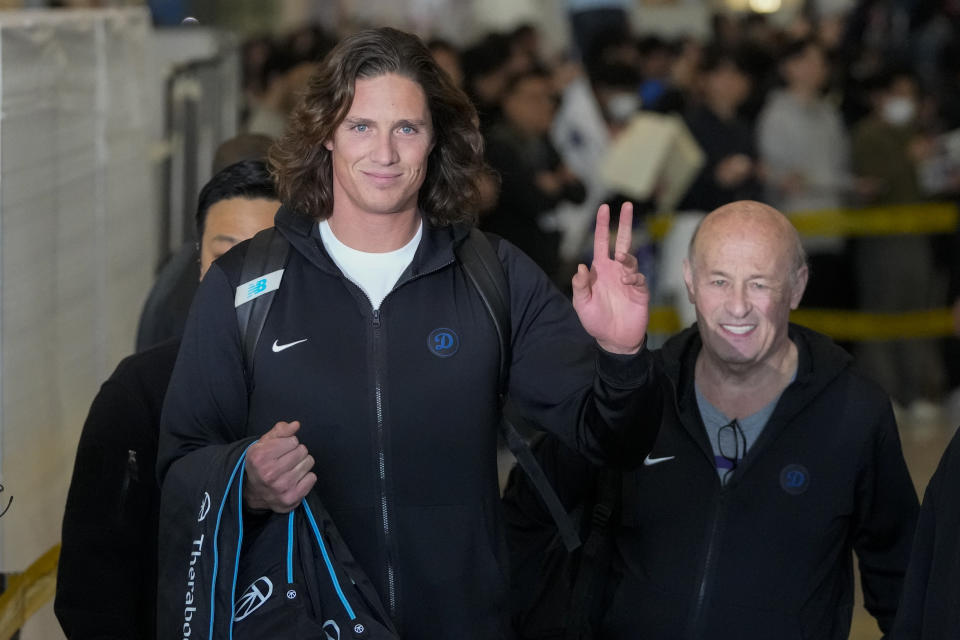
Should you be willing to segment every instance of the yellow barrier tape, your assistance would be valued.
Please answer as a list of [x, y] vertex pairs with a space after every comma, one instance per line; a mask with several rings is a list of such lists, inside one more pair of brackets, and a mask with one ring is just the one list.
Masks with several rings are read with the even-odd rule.
[[[836, 340], [868, 341], [907, 338], [940, 338], [954, 335], [951, 309], [941, 309], [896, 313], [880, 313], [809, 309], [799, 309], [791, 313], [791, 321], [830, 336]], [[684, 328], [675, 310], [670, 307], [656, 307], [651, 309], [649, 332], [656, 334], [672, 334]]]
[[0, 640], [9, 640], [25, 623], [37, 611], [54, 597], [56, 584], [56, 574], [60, 551], [60, 544], [53, 547], [36, 560], [24, 573], [13, 575], [8, 581], [6, 590], [0, 596]]
[[953, 335], [953, 325], [952, 314], [949, 309], [938, 309], [910, 312], [891, 313], [845, 312], [825, 310], [800, 309], [791, 313], [791, 321], [829, 335], [838, 340], [856, 340], [860, 341], [885, 340], [904, 338], [939, 338]]
[[[950, 233], [956, 230], [960, 217], [956, 203], [920, 203], [856, 209], [831, 209], [790, 213], [788, 217], [802, 235], [815, 236], [841, 236], [845, 237], [908, 234], [935, 234]], [[672, 227], [672, 217], [668, 214], [652, 217], [648, 223], [648, 229], [653, 239], [662, 240]]]
[[648, 332], [656, 334], [673, 334], [685, 328], [682, 323], [680, 317], [673, 307], [652, 307], [650, 310], [650, 315], [648, 323]]

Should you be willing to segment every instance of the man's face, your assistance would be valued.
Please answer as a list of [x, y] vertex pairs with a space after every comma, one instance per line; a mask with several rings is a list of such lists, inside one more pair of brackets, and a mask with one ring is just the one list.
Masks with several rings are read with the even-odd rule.
[[709, 99], [737, 106], [741, 105], [749, 95], [751, 87], [750, 78], [745, 74], [734, 64], [724, 63], [713, 71], [705, 75], [705, 90]]
[[250, 199], [238, 197], [218, 201], [209, 207], [200, 246], [200, 274], [201, 280], [213, 262], [236, 244], [251, 237], [261, 230], [273, 226], [274, 216], [280, 206], [280, 201], [271, 199]]
[[695, 305], [704, 351], [716, 362], [741, 372], [765, 364], [767, 358], [785, 345], [790, 310], [798, 306], [806, 281], [806, 268], [795, 271], [795, 254], [789, 238], [775, 226], [729, 217], [712, 225], [705, 223], [698, 236], [693, 255], [693, 263], [684, 262], [684, 273], [690, 301]]
[[542, 135], [548, 132], [553, 122], [555, 111], [555, 95], [551, 84], [548, 78], [532, 75], [519, 79], [503, 102], [504, 113], [514, 126], [526, 133], [533, 135]]
[[829, 67], [824, 53], [820, 47], [815, 45], [810, 45], [799, 55], [786, 62], [787, 78], [790, 85], [804, 88], [810, 90], [818, 90], [823, 87], [829, 76]]
[[394, 73], [372, 78], [357, 78], [355, 85], [355, 95], [348, 113], [325, 146], [332, 153], [334, 198], [334, 214], [391, 214], [415, 209], [419, 190], [425, 179], [429, 154], [433, 147], [433, 130], [431, 117], [423, 90], [416, 82]]

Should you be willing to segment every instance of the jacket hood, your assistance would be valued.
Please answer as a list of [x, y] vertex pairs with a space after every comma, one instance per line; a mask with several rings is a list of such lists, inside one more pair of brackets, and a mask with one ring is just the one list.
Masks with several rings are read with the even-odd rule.
[[[454, 262], [454, 248], [465, 239], [469, 233], [469, 227], [462, 225], [434, 226], [426, 215], [422, 215], [423, 232], [420, 244], [410, 265], [402, 278], [413, 277], [439, 269]], [[291, 244], [295, 250], [320, 269], [332, 273], [340, 272], [324, 248], [319, 232], [318, 220], [298, 214], [284, 205], [280, 207], [275, 217], [275, 226]]]

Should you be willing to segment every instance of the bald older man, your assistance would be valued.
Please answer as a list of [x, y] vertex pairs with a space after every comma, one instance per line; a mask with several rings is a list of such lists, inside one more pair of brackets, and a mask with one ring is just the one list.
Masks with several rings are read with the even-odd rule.
[[743, 201], [723, 206], [706, 217], [694, 237], [683, 269], [689, 297], [696, 309], [698, 323], [667, 342], [663, 348], [649, 353], [654, 373], [647, 383], [647, 415], [661, 424], [656, 444], [640, 469], [626, 476], [610, 603], [603, 620], [601, 638], [847, 639], [853, 603], [852, 550], [859, 559], [866, 606], [886, 632], [894, 618], [917, 515], [917, 498], [904, 462], [888, 395], [851, 368], [851, 357], [826, 337], [788, 321], [801, 299], [810, 273], [796, 231], [782, 214], [762, 203]]

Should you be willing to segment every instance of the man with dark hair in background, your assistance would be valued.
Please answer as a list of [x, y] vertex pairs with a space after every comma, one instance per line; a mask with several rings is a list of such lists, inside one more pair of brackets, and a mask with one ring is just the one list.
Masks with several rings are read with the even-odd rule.
[[[156, 637], [155, 605], [156, 599], [159, 490], [154, 473], [161, 408], [180, 342], [176, 337], [123, 360], [95, 397], [81, 434], [63, 522], [62, 542], [54, 610], [67, 637], [72, 640], [112, 637], [138, 640]], [[200, 192], [197, 213], [201, 279], [213, 261], [237, 243], [270, 226], [278, 206], [274, 184], [263, 161], [247, 160], [227, 167], [216, 173]], [[104, 598], [99, 586], [108, 585], [112, 596]]]
[[[201, 494], [211, 477], [203, 462], [247, 438], [260, 438], [246, 449], [242, 490], [244, 513], [266, 519], [293, 511], [311, 491], [316, 491], [404, 639], [508, 637], [504, 552], [496, 469], [500, 346], [488, 309], [455, 258], [478, 208], [480, 178], [486, 173], [475, 109], [415, 36], [384, 27], [349, 36], [328, 56], [291, 119], [290, 128], [271, 156], [284, 205], [276, 217], [276, 231], [291, 247], [250, 367], [244, 364], [235, 309], [247, 293], [240, 273], [250, 244], [242, 244], [217, 262], [202, 283], [165, 403], [157, 472], [165, 484]], [[629, 251], [631, 207], [623, 208], [613, 259], [609, 251], [609, 208], [600, 208], [593, 267], [581, 265], [574, 279], [574, 307], [531, 260], [506, 242], [491, 241], [508, 283], [512, 341], [508, 383], [514, 406], [593, 460], [638, 464], [656, 427], [640, 428], [634, 391], [644, 372], [638, 368], [649, 293]], [[170, 549], [170, 617], [177, 619], [184, 609], [178, 552], [188, 556], [191, 534], [198, 525], [191, 507], [167, 526], [186, 540], [184, 548]], [[174, 633], [183, 619], [164, 621]]]
[[[183, 243], [163, 264], [158, 273], [141, 311], [136, 340], [136, 351], [140, 352], [173, 338], [181, 338], [189, 307], [197, 288], [199, 280], [199, 242], [190, 240]], [[232, 164], [246, 160], [264, 160], [273, 139], [263, 134], [240, 134], [221, 143], [215, 152], [211, 174], [217, 173]]]

